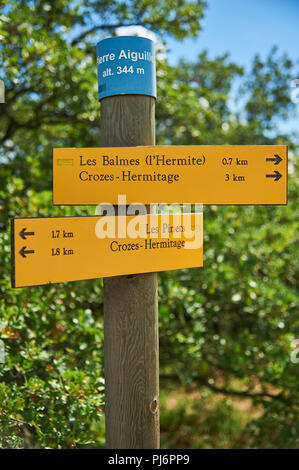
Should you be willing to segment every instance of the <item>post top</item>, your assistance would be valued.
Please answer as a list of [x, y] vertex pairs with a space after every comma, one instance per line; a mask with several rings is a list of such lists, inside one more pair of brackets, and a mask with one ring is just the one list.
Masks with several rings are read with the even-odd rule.
[[97, 59], [99, 99], [115, 95], [132, 94], [138, 94], [151, 96], [156, 98], [155, 48], [154, 41], [148, 38], [137, 36], [118, 36], [104, 39], [97, 43]]
[[154, 45], [154, 41], [152, 39], [142, 36], [127, 36], [123, 35], [121, 36], [113, 36], [101, 39], [97, 44], [97, 46], [105, 41], [112, 41], [129, 40], [133, 40], [131, 39], [138, 40], [151, 41]]

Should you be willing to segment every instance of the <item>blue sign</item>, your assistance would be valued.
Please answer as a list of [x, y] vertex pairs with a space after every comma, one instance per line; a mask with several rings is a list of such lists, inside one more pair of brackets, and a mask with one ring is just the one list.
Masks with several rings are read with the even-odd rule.
[[97, 58], [99, 99], [114, 95], [133, 94], [149, 95], [156, 98], [155, 50], [153, 41], [146, 38], [131, 36], [120, 36], [102, 40], [97, 45]]

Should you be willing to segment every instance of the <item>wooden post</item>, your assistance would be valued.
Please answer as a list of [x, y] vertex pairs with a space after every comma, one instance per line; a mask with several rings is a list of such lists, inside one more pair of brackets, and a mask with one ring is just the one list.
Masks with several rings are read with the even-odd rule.
[[[158, 326], [157, 273], [142, 274], [109, 278], [104, 279], [104, 343], [106, 403], [105, 407], [106, 423], [106, 447], [117, 449], [159, 449], [159, 405], [158, 401], [159, 385]], [[101, 102], [101, 146], [131, 146], [155, 144], [155, 99], [149, 96], [139, 95], [121, 95], [104, 98]]]

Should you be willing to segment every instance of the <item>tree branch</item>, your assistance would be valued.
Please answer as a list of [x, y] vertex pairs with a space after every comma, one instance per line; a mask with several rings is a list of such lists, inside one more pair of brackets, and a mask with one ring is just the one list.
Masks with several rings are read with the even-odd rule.
[[10, 138], [15, 131], [16, 130], [20, 127], [16, 121], [10, 116], [9, 115], [9, 120], [10, 120], [5, 132], [5, 134], [1, 137], [0, 142], [0, 143], [4, 143], [6, 140]]
[[142, 26], [144, 27], [148, 26], [152, 26], [153, 22], [149, 21], [145, 21], [147, 22], [136, 22], [127, 24], [121, 23], [115, 24], [97, 25], [83, 32], [78, 36], [72, 40], [71, 44], [72, 46], [77, 44], [84, 39], [90, 34], [99, 30], [111, 30], [122, 27], [138, 26]]
[[142, 24], [135, 24], [137, 23], [132, 24], [128, 24], [118, 23], [119, 24], [101, 25], [97, 25], [83, 32], [78, 36], [72, 40], [71, 44], [72, 46], [77, 44], [81, 41], [85, 39], [88, 35], [99, 30], [112, 30], [116, 28], [123, 27], [140, 25]]
[[255, 398], [266, 398], [275, 399], [279, 399], [283, 396], [280, 394], [275, 395], [265, 392], [259, 392], [255, 393], [248, 391], [250, 390], [242, 391], [222, 388], [211, 384], [205, 381], [201, 381], [202, 385], [206, 387], [211, 389], [212, 391], [226, 395], [240, 396], [254, 399]]
[[[0, 414], [2, 414], [11, 420], [23, 425], [28, 425], [26, 426], [35, 427], [30, 423], [26, 422], [13, 417], [9, 415], [3, 411], [0, 411]], [[39, 426], [38, 424], [37, 426]]]
[[[225, 395], [236, 396], [244, 397], [253, 399], [258, 398], [283, 399], [281, 393], [274, 395], [267, 392], [250, 392], [250, 390], [242, 391], [230, 389], [222, 388], [209, 383], [205, 380], [200, 378], [196, 378], [195, 381], [199, 383], [202, 386], [206, 387], [210, 389], [216, 393], [220, 393]], [[160, 375], [160, 378], [176, 380], [180, 381], [179, 375], [171, 374], [167, 374], [165, 375]]]
[[29, 87], [20, 89], [10, 96], [10, 92], [13, 90], [9, 90], [6, 97], [6, 104], [8, 104], [12, 103], [20, 96], [27, 93], [34, 92], [35, 92], [35, 89], [31, 86]]

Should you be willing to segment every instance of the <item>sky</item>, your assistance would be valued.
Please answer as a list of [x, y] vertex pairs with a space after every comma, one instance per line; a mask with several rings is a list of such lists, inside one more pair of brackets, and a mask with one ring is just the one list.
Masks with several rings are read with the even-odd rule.
[[[212, 57], [229, 52], [231, 59], [248, 70], [254, 56], [258, 53], [265, 59], [272, 46], [277, 45], [281, 53], [286, 52], [294, 63], [299, 64], [299, 0], [207, 0], [208, 6], [206, 10], [202, 26], [202, 31], [197, 38], [178, 41], [170, 38], [167, 42], [169, 49], [167, 55], [170, 63], [175, 64], [179, 58], [183, 57], [192, 61], [201, 50], [207, 49]], [[283, 132], [298, 132], [299, 104], [296, 104], [297, 117], [279, 123], [279, 129]], [[299, 66], [297, 66], [298, 76], [293, 79], [299, 78]]]
[[196, 39], [187, 39], [183, 41], [168, 40], [169, 51], [168, 55], [171, 62], [175, 63], [178, 58], [183, 56], [191, 60], [203, 49], [207, 48], [213, 56], [229, 52], [232, 59], [241, 65], [248, 66], [255, 54], [260, 53], [263, 57], [267, 54], [273, 45], [278, 45], [281, 52], [287, 52], [294, 61], [299, 59], [299, 0], [207, 0], [208, 6], [206, 10], [202, 26], [203, 30]]
[[[208, 50], [211, 58], [228, 52], [232, 61], [248, 70], [254, 57], [258, 52], [264, 60], [274, 44], [278, 46], [280, 53], [286, 52], [294, 63], [298, 64], [296, 68], [298, 72], [294, 79], [299, 79], [299, 0], [206, 0], [208, 4], [202, 24], [202, 30], [197, 38], [187, 39], [179, 41], [171, 38], [167, 38], [167, 56], [170, 63], [174, 65], [182, 57], [191, 61], [196, 59], [197, 54], [204, 49]], [[298, 132], [299, 102], [296, 106], [297, 117], [279, 123], [279, 129], [283, 132]], [[140, 34], [154, 39], [154, 35], [140, 27], [130, 27], [128, 28], [119, 28], [118, 34]], [[290, 95], [293, 90], [290, 85]]]

